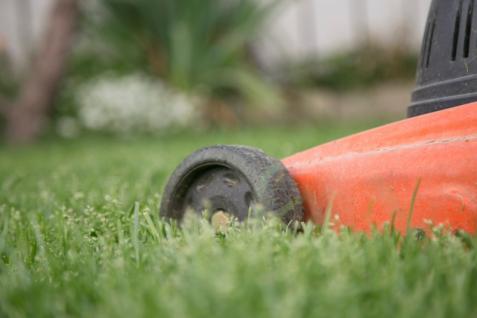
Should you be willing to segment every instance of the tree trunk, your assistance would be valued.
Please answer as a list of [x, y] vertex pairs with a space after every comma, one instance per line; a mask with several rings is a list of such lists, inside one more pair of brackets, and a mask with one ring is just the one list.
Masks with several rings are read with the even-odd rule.
[[30, 74], [23, 85], [18, 100], [10, 108], [7, 115], [7, 139], [13, 143], [26, 143], [35, 140], [41, 133], [45, 125], [61, 80], [64, 73], [74, 37], [75, 26], [79, 13], [79, 0], [56, 0], [51, 14], [46, 32], [32, 66]]

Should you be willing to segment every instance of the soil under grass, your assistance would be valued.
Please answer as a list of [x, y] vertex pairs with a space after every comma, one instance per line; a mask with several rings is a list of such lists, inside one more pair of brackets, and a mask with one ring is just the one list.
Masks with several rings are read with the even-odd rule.
[[159, 220], [157, 213], [162, 188], [167, 176], [183, 157], [201, 146], [218, 143], [246, 144], [260, 147], [271, 155], [282, 157], [323, 142], [362, 129], [363, 125], [292, 129], [255, 129], [239, 132], [176, 135], [167, 137], [120, 140], [92, 137], [71, 141], [50, 140], [25, 148], [0, 147], [0, 317], [51, 317], [72, 316], [95, 317], [444, 317], [477, 317], [477, 242], [475, 238], [438, 235], [432, 239], [412, 236], [404, 239], [390, 232], [367, 236], [346, 231], [340, 234], [308, 225], [298, 234], [273, 220], [256, 220], [229, 228], [225, 234], [218, 234], [203, 220], [188, 220], [181, 230]]

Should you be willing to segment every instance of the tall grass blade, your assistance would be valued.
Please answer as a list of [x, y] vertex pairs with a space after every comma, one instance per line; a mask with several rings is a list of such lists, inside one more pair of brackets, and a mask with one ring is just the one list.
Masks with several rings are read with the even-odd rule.
[[138, 266], [140, 261], [139, 238], [139, 202], [135, 202], [134, 206], [133, 221], [132, 244], [133, 242], [133, 244], [136, 263]]
[[411, 226], [412, 218], [414, 213], [416, 200], [417, 196], [420, 186], [421, 182], [421, 178], [419, 178], [417, 182], [412, 195], [410, 207], [408, 215], [406, 222], [406, 236], [409, 236], [411, 233]]

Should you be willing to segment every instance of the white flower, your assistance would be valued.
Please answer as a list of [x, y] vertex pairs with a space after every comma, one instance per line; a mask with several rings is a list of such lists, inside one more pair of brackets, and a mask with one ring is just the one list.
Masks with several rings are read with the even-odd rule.
[[92, 130], [108, 131], [118, 133], [147, 132], [160, 132], [176, 126], [185, 126], [193, 123], [198, 117], [197, 109], [191, 98], [166, 87], [162, 82], [140, 74], [134, 74], [121, 77], [114, 77], [108, 76], [96, 79], [80, 87], [76, 96], [79, 107], [79, 118], [83, 126]]

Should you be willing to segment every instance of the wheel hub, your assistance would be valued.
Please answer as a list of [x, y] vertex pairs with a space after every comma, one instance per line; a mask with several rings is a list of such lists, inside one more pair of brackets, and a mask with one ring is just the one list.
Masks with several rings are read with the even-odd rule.
[[197, 213], [202, 214], [205, 210], [211, 215], [223, 215], [227, 214], [243, 220], [248, 216], [250, 207], [253, 199], [253, 191], [250, 185], [240, 173], [229, 168], [225, 167], [213, 167], [203, 172], [191, 182], [184, 197], [185, 210], [190, 209]]

